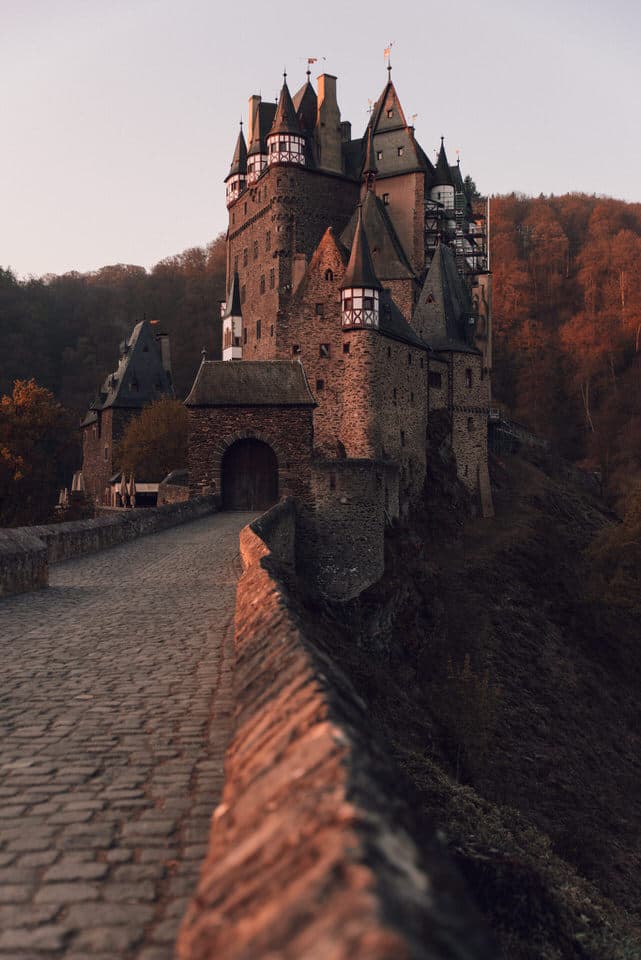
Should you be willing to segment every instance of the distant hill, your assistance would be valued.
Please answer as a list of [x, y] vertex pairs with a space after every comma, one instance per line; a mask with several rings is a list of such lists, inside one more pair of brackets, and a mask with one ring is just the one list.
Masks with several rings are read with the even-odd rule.
[[513, 194], [491, 200], [491, 244], [494, 279], [494, 394], [509, 405], [515, 417], [550, 439], [567, 458], [587, 462], [602, 472], [606, 494], [622, 513], [629, 495], [641, 481], [641, 392], [638, 387], [641, 375], [641, 205], [578, 194], [533, 198]]

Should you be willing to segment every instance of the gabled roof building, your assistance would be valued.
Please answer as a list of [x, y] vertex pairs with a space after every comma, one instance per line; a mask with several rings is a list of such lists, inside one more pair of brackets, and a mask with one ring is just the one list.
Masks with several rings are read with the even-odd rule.
[[[460, 477], [486, 516], [492, 512], [486, 456], [491, 367], [490, 283], [483, 212], [474, 209], [458, 164], [450, 166], [443, 138], [432, 162], [408, 123], [388, 67], [388, 78], [361, 137], [352, 137], [351, 124], [341, 118], [335, 77], [324, 73], [314, 90], [310, 76], [292, 98], [285, 76], [276, 105], [253, 95], [249, 101], [249, 147], [244, 157], [242, 133], [237, 140], [227, 181], [228, 231], [228, 299], [222, 310], [223, 359], [248, 371], [228, 377], [219, 361], [203, 361], [187, 402], [192, 425], [190, 472], [192, 488], [217, 490], [227, 506], [264, 507], [268, 496], [296, 496], [302, 557], [320, 587], [335, 597], [352, 596], [382, 573], [383, 526], [397, 518], [402, 523], [422, 494], [426, 473], [426, 439], [431, 416], [446, 416]], [[293, 391], [292, 364], [301, 370]]]

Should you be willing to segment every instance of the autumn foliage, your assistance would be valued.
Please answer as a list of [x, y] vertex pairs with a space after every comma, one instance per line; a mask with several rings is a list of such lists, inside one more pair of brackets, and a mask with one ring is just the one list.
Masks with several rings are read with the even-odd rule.
[[0, 526], [41, 522], [51, 518], [59, 487], [63, 485], [64, 475], [75, 455], [73, 430], [71, 418], [48, 390], [37, 385], [34, 380], [16, 380], [11, 394], [0, 397]]
[[187, 412], [182, 402], [169, 398], [162, 398], [144, 409], [139, 416], [132, 419], [126, 428], [117, 453], [117, 459], [120, 467], [128, 476], [132, 475], [140, 480], [160, 481], [173, 470], [185, 468], [187, 464]]
[[641, 484], [641, 393], [638, 386], [641, 369], [641, 205], [592, 196], [572, 195], [532, 198], [514, 195], [492, 199], [492, 268], [494, 276], [494, 387], [497, 398], [507, 403], [514, 416], [553, 442], [564, 455], [602, 472], [605, 492], [623, 514], [628, 496]]

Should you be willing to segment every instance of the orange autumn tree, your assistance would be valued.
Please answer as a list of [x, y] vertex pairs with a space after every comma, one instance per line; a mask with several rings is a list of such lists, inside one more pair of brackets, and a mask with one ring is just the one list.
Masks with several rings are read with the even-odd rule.
[[156, 401], [147, 407], [127, 425], [117, 452], [117, 460], [120, 467], [128, 475], [132, 475], [140, 480], [160, 481], [173, 470], [185, 468], [187, 464], [187, 435], [188, 425], [186, 408], [180, 401], [165, 397]]
[[42, 522], [51, 518], [59, 487], [63, 485], [66, 473], [71, 469], [70, 459], [74, 453], [73, 429], [70, 416], [47, 389], [37, 385], [34, 380], [16, 380], [11, 394], [0, 397], [0, 525], [4, 526]]

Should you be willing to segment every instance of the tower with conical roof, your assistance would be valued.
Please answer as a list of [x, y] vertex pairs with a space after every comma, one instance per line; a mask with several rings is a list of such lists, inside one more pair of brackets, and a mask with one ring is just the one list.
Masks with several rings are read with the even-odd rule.
[[305, 165], [305, 140], [287, 84], [285, 72], [276, 112], [272, 126], [267, 137], [268, 164], [292, 164]]
[[245, 189], [247, 177], [247, 149], [242, 127], [242, 121], [241, 121], [239, 134], [237, 140], [229, 172], [225, 180], [226, 188], [226, 201], [228, 207], [236, 200]]
[[378, 329], [380, 314], [380, 298], [381, 286], [374, 271], [368, 243], [362, 224], [362, 207], [359, 205], [355, 232], [347, 268], [341, 286], [341, 311], [343, 328], [371, 328]]
[[221, 311], [222, 325], [222, 359], [225, 361], [242, 360], [242, 312], [240, 302], [240, 295], [238, 274], [234, 273], [226, 304]]

